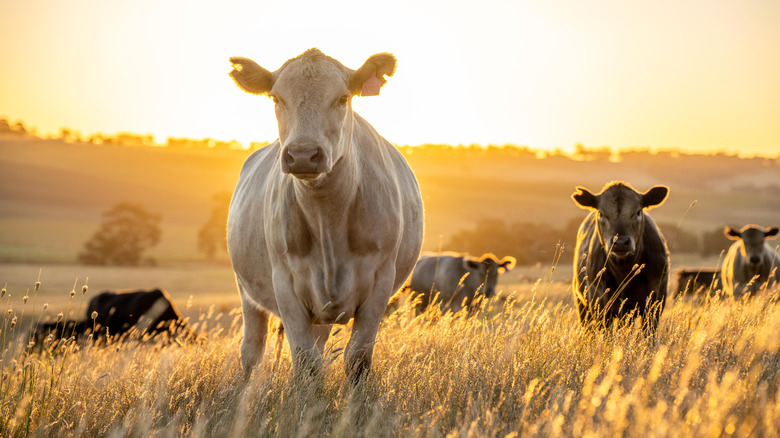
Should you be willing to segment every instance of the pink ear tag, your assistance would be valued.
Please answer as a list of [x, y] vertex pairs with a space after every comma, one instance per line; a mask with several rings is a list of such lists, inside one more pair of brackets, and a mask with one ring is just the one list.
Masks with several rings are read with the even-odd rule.
[[379, 95], [379, 92], [382, 85], [381, 81], [376, 77], [376, 72], [374, 71], [367, 80], [363, 81], [361, 92], [361, 96], [374, 96]]

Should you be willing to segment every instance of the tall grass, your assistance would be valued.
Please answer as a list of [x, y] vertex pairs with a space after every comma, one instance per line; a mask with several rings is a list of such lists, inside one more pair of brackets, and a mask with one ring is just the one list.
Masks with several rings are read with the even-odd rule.
[[[385, 318], [375, 348], [372, 377], [354, 387], [346, 382], [341, 355], [351, 329], [335, 327], [326, 352], [326, 368], [321, 378], [294, 378], [286, 342], [276, 369], [276, 336], [269, 336], [264, 363], [245, 382], [239, 361], [240, 311], [203, 314], [192, 323], [207, 337], [203, 342], [179, 343], [125, 341], [96, 344], [82, 341], [62, 341], [40, 351], [27, 348], [27, 327], [9, 325], [25, 304], [4, 300], [5, 316], [0, 328], [8, 341], [3, 348], [0, 390], [0, 436], [515, 436], [629, 436], [780, 435], [780, 313], [771, 292], [749, 299], [671, 299], [662, 316], [655, 341], [648, 341], [639, 326], [616, 324], [607, 332], [581, 330], [572, 301], [553, 302], [538, 296], [487, 301], [479, 314], [468, 318], [465, 312], [443, 315], [433, 308], [418, 316], [408, 302]], [[537, 283], [537, 295], [561, 285]]]

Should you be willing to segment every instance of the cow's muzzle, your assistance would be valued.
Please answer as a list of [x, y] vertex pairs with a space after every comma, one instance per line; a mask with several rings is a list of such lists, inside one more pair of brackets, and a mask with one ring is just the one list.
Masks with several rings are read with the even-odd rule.
[[611, 253], [618, 257], [623, 257], [628, 256], [634, 253], [635, 249], [634, 241], [628, 236], [622, 236], [618, 235], [613, 241], [610, 250]]
[[322, 147], [294, 148], [289, 146], [284, 148], [282, 152], [281, 165], [283, 173], [290, 174], [297, 177], [313, 177], [325, 171], [325, 155]]

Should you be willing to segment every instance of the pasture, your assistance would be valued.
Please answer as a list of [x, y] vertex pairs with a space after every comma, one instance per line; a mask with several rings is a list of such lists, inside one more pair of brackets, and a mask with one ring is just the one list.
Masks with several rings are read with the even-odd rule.
[[[629, 436], [780, 435], [780, 316], [775, 299], [778, 289], [747, 299], [670, 297], [653, 344], [634, 327], [615, 328], [606, 334], [581, 330], [571, 295], [571, 247], [556, 264], [522, 265], [499, 277], [498, 297], [487, 302], [475, 318], [429, 312], [415, 317], [407, 302], [385, 316], [378, 335], [371, 379], [354, 388], [345, 382], [341, 355], [352, 326], [333, 327], [323, 378], [295, 380], [286, 341], [278, 356], [272, 335], [263, 362], [247, 382], [243, 381], [239, 356], [241, 316], [233, 275], [224, 253], [211, 260], [196, 251], [197, 231], [208, 217], [212, 195], [232, 188], [248, 151], [141, 148], [71, 144], [50, 140], [0, 138], [0, 171], [11, 184], [0, 184], [0, 285], [7, 289], [1, 301], [0, 436]], [[671, 186], [670, 200], [652, 213], [653, 219], [699, 233], [746, 222], [780, 224], [778, 159], [639, 153], [622, 153], [620, 162], [553, 155], [542, 158], [521, 149], [443, 148], [401, 148], [418, 176], [426, 210], [425, 250], [462, 250], [441, 247], [458, 231], [486, 218], [560, 225], [584, 215], [569, 199], [576, 184], [598, 190], [609, 179], [626, 179], [642, 191], [659, 182]], [[197, 343], [125, 342], [101, 346], [68, 340], [50, 350], [27, 352], [27, 334], [38, 322], [82, 318], [88, 299], [104, 289], [164, 287], [185, 316], [206, 338]], [[150, 252], [159, 265], [143, 267], [75, 266], [75, 255], [99, 223], [100, 212], [120, 201], [143, 202], [150, 210], [162, 213], [162, 242]], [[672, 268], [718, 266], [720, 257], [676, 252], [675, 230], [663, 229], [672, 251]]]
[[[68, 296], [74, 278], [65, 271], [49, 272], [36, 297], [33, 280], [26, 305], [12, 288], [4, 298], [3, 335], [2, 378], [0, 385], [0, 436], [571, 436], [640, 435], [657, 436], [749, 435], [774, 436], [780, 435], [780, 319], [775, 290], [748, 300], [735, 301], [727, 297], [709, 300], [671, 299], [660, 321], [657, 344], [648, 341], [634, 325], [599, 334], [581, 330], [572, 304], [569, 284], [556, 280], [549, 267], [535, 269], [548, 271], [532, 282], [499, 285], [506, 299], [486, 302], [480, 315], [467, 319], [463, 313], [443, 315], [430, 311], [415, 317], [408, 303], [384, 318], [375, 349], [374, 374], [364, 383], [352, 388], [345, 380], [341, 354], [351, 327], [335, 326], [326, 350], [326, 367], [322, 378], [294, 378], [286, 342], [278, 359], [273, 335], [261, 366], [244, 383], [237, 351], [240, 340], [240, 308], [229, 306], [184, 304], [189, 319], [207, 338], [197, 343], [129, 342], [98, 346], [85, 342], [64, 342], [51, 351], [25, 353], [26, 332], [45, 311], [29, 317], [44, 298], [75, 308], [97, 290], [91, 287], [82, 298], [79, 281], [74, 299]], [[117, 269], [104, 275], [133, 275]]]

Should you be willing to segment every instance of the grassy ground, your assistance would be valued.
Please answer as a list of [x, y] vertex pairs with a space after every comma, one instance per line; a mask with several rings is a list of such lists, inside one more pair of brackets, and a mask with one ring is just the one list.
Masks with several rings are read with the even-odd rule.
[[0, 436], [516, 436], [633, 436], [780, 436], [780, 310], [770, 293], [747, 301], [672, 299], [662, 317], [656, 343], [650, 342], [634, 327], [617, 328], [604, 334], [580, 330], [568, 293], [568, 285], [544, 276], [538, 282], [520, 283], [507, 301], [492, 300], [478, 316], [426, 314], [415, 316], [405, 305], [384, 320], [376, 345], [372, 378], [354, 388], [345, 381], [341, 353], [351, 328], [334, 327], [327, 349], [327, 363], [323, 379], [294, 379], [286, 343], [277, 359], [275, 337], [271, 337], [264, 361], [247, 382], [243, 380], [239, 362], [240, 312], [211, 308], [190, 319], [208, 337], [201, 343], [129, 342], [102, 347], [89, 344], [64, 343], [51, 352], [27, 354], [24, 348], [26, 328], [12, 318], [30, 310], [31, 305], [5, 299], [14, 309], [1, 320], [2, 336], [14, 339], [2, 353], [0, 393]]

